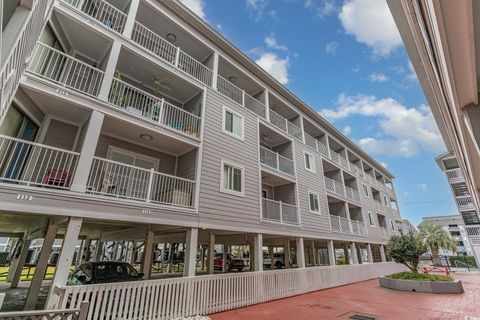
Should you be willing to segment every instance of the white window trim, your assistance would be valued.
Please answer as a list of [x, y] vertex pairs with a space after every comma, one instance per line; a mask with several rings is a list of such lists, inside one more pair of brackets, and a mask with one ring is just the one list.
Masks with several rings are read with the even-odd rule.
[[[312, 173], [316, 173], [315, 156], [312, 154], [308, 152], [304, 151], [303, 154], [303, 156], [304, 166], [306, 170], [312, 172]], [[312, 165], [313, 167], [309, 169], [309, 168], [306, 167], [305, 155], [310, 155], [308, 156], [312, 157]]]
[[[318, 215], [321, 215], [320, 204], [320, 197], [318, 193], [308, 190], [307, 194], [308, 200], [308, 204], [310, 213]], [[316, 196], [318, 205], [318, 211], [312, 210], [310, 204], [310, 195], [312, 195]]]
[[[229, 194], [242, 197], [245, 197], [245, 168], [239, 165], [227, 160], [221, 160], [220, 171], [220, 192]], [[224, 188], [224, 166], [227, 165], [237, 169], [241, 169], [241, 192], [236, 191], [227, 189]]]
[[[241, 114], [225, 106], [223, 106], [222, 117], [222, 132], [226, 134], [239, 140], [244, 141], [244, 116]], [[239, 136], [233, 133], [226, 130], [225, 127], [225, 119], [226, 111], [227, 111], [241, 118], [241, 135]]]
[[373, 214], [373, 212], [369, 211], [368, 212], [368, 221], [370, 226], [374, 227], [376, 225], [375, 222], [375, 218]]
[[[363, 188], [363, 196], [368, 197], [366, 198], [370, 198], [370, 194], [368, 186], [366, 184], [362, 184]], [[365, 190], [367, 190], [367, 194], [365, 194]]]
[[[262, 187], [262, 199], [269, 199], [269, 193], [268, 189], [263, 189]], [[266, 196], [267, 197], [263, 198], [263, 192], [265, 192]]]

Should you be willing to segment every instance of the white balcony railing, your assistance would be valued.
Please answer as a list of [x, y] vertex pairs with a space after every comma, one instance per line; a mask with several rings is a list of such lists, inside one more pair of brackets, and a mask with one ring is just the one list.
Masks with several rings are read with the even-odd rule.
[[464, 195], [466, 196], [461, 196], [455, 197], [456, 202], [459, 209], [461, 210], [470, 209], [474, 209], [474, 205], [472, 199], [470, 195]]
[[29, 64], [28, 71], [36, 75], [54, 82], [58, 84], [81, 92], [93, 96], [97, 96], [99, 92], [102, 83], [104, 72], [98, 69], [68, 55], [56, 49], [50, 47], [38, 42]]
[[345, 156], [344, 156], [340, 154], [339, 155], [340, 161], [340, 165], [346, 169], [349, 170], [349, 163]]
[[317, 150], [317, 140], [309, 134], [305, 132], [304, 134], [305, 136], [305, 143], [312, 148], [316, 150]]
[[94, 157], [87, 184], [87, 191], [88, 193], [147, 202], [158, 203], [168, 205], [184, 207], [194, 207], [195, 181], [182, 178], [161, 173], [151, 170], [141, 168], [110, 160]]
[[21, 77], [26, 67], [26, 61], [34, 48], [37, 40], [46, 22], [45, 18], [53, 5], [53, 1], [33, 1], [31, 9], [26, 17], [26, 22], [22, 26], [15, 30], [16, 34], [14, 42], [11, 47], [10, 51], [2, 53], [0, 77], [0, 123], [3, 121], [5, 114], [15, 94]]
[[270, 123], [271, 123], [280, 129], [285, 132], [287, 132], [287, 119], [286, 119], [271, 109], [269, 111], [270, 119]]
[[180, 48], [173, 45], [153, 31], [138, 22], [135, 22], [131, 38], [131, 40], [135, 42], [161, 59], [205, 84], [211, 86], [213, 74], [212, 70], [183, 51]]
[[249, 95], [246, 93], [244, 93], [244, 103], [246, 108], [252, 111], [258, 115], [259, 116], [265, 119], [266, 117], [266, 106], [262, 103], [253, 97]]
[[356, 202], [360, 202], [360, 195], [358, 191], [350, 187], [346, 186], [345, 185], [345, 189], [346, 197], [351, 200]]
[[365, 223], [360, 221], [355, 220], [351, 220], [340, 216], [334, 215], [330, 215], [330, 219], [331, 229], [333, 231], [344, 233], [360, 235], [367, 235]]
[[272, 221], [283, 223], [292, 224], [299, 224], [298, 215], [298, 211], [296, 206], [277, 201], [263, 198], [262, 201], [262, 219]]
[[234, 101], [243, 106], [244, 104], [244, 98], [243, 93], [244, 91], [226, 79], [218, 75], [217, 84], [217, 89], [221, 94]]
[[339, 153], [338, 153], [335, 151], [331, 149], [329, 150], [330, 152], [330, 159], [334, 162], [338, 164], [340, 164], [340, 157]]
[[366, 235], [366, 227], [364, 222], [354, 220], [350, 220], [350, 221], [352, 228], [352, 232], [353, 234], [362, 235]]
[[374, 198], [374, 202], [376, 210], [381, 211], [379, 212], [384, 212], [384, 207], [380, 201], [375, 199]]
[[321, 154], [327, 158], [330, 158], [329, 149], [326, 144], [323, 143], [319, 141], [317, 141], [317, 146], [318, 150]]
[[285, 173], [291, 176], [294, 176], [294, 165], [293, 161], [283, 156], [264, 147], [260, 146], [260, 162], [264, 165], [277, 171]]
[[162, 98], [157, 97], [137, 88], [118, 79], [113, 79], [110, 91], [109, 98], [110, 103], [131, 113], [148, 119], [154, 122], [196, 137], [198, 138], [200, 131], [201, 118], [190, 113], [166, 101]]
[[390, 230], [389, 232], [388, 228], [384, 227], [380, 227], [382, 237], [386, 239], [389, 239], [391, 235]]
[[289, 121], [287, 121], [287, 133], [294, 137], [295, 138], [301, 141], [303, 141], [303, 138], [302, 129], [296, 125]]
[[325, 182], [326, 189], [340, 196], [345, 197], [345, 186], [341, 183], [334, 180], [330, 178], [325, 176], [324, 178]]
[[52, 147], [28, 141], [2, 135], [0, 135], [0, 180], [4, 182], [12, 182], [26, 185], [51, 187], [61, 189], [69, 189], [78, 163], [79, 153]]
[[124, 29], [127, 18], [127, 15], [112, 5], [105, 1], [101, 0], [92, 1], [74, 0], [61, 0], [67, 3], [79, 10], [85, 13], [94, 19], [106, 26], [117, 32], [122, 33]]
[[466, 225], [465, 228], [469, 237], [472, 238], [472, 237], [479, 238], [480, 238], [480, 225]]
[[457, 169], [446, 170], [446, 174], [448, 178], [451, 183], [456, 183], [464, 181], [464, 178], [461, 169], [457, 168]]

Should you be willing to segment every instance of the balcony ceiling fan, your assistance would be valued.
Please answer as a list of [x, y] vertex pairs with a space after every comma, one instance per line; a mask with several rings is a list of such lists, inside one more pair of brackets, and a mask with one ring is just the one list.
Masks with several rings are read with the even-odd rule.
[[172, 87], [163, 83], [170, 79], [171, 78], [167, 76], [165, 77], [152, 76], [152, 82], [150, 83], [145, 83], [143, 84], [150, 87], [155, 91], [153, 92], [157, 93], [161, 90], [159, 89], [162, 88], [169, 92], [171, 92], [173, 91]]

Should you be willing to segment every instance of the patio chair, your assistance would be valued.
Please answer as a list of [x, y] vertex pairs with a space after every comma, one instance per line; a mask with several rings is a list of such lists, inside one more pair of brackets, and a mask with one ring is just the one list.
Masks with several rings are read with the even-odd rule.
[[48, 169], [47, 169], [44, 175], [42, 180], [42, 184], [45, 185], [63, 187], [68, 187], [70, 182], [71, 174], [67, 171], [59, 169], [54, 168], [50, 168]]

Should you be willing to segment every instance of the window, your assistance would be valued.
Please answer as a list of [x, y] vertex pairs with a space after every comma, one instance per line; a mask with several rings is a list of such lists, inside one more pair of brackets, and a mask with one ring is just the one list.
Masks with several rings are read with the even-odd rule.
[[395, 230], [394, 224], [393, 220], [390, 220], [391, 229], [394, 230]]
[[367, 186], [363, 184], [364, 195], [367, 197], [369, 197], [368, 187]]
[[243, 168], [239, 167], [226, 163], [222, 161], [221, 182], [221, 191], [234, 194], [243, 196], [244, 192], [244, 184], [243, 186], [244, 177]]
[[262, 198], [264, 199], [268, 199], [268, 190], [264, 189], [262, 191]]
[[223, 112], [223, 132], [224, 132], [235, 137], [243, 140], [243, 116], [240, 115], [224, 107]]
[[388, 201], [386, 196], [383, 197], [385, 206], [388, 206]]
[[320, 213], [319, 204], [319, 198], [318, 194], [310, 192], [309, 193], [309, 200], [310, 212], [315, 213]]
[[375, 223], [374, 218], [372, 212], [368, 212], [369, 223], [371, 226], [375, 226]]
[[306, 152], [304, 152], [305, 169], [306, 169], [312, 172], [315, 172], [315, 160], [313, 155]]

